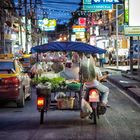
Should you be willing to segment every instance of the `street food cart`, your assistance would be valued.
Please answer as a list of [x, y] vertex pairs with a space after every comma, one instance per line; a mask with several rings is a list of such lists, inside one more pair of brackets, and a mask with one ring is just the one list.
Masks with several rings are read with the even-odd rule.
[[[74, 99], [78, 99], [78, 105], [77, 109], [80, 109], [81, 102], [82, 84], [80, 79], [79, 82], [72, 81], [72, 82], [68, 84], [70, 86], [65, 86], [64, 83], [64, 81], [60, 81], [63, 82], [60, 84], [59, 82], [59, 87], [55, 89], [51, 90], [49, 83], [47, 83], [47, 87], [48, 88], [46, 88], [42, 86], [42, 89], [37, 86], [37, 105], [38, 105], [37, 107], [40, 113], [40, 123], [43, 123], [44, 119], [44, 112], [46, 112], [49, 110], [52, 100], [52, 93], [54, 93], [55, 97], [57, 97], [57, 93], [60, 92], [62, 92], [66, 94], [65, 98], [61, 99], [57, 99], [57, 108], [60, 109], [74, 109], [73, 105], [74, 103]], [[55, 52], [53, 51], [59, 52], [57, 51], [64, 52], [77, 52], [94, 54], [98, 53], [99, 54], [105, 53], [106, 51], [100, 48], [98, 48], [94, 46], [80, 42], [50, 42], [50, 43], [33, 47], [32, 46], [31, 52], [33, 53], [37, 53], [37, 57], [39, 53], [44, 53], [52, 51]], [[53, 82], [57, 79], [48, 79], [48, 81], [47, 82], [53, 81]], [[43, 96], [46, 96], [46, 100], [45, 101]], [[59, 94], [59, 96], [64, 96], [63, 94]], [[70, 93], [74, 93], [74, 96], [70, 96], [73, 95]], [[37, 78], [39, 78], [38, 76]], [[74, 87], [73, 85], [74, 83]], [[67, 95], [68, 93], [68, 97]], [[44, 105], [45, 103], [45, 107]]]

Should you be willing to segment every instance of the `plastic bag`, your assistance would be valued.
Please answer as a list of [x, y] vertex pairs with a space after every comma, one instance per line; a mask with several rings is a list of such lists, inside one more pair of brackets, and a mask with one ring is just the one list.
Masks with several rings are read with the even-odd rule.
[[37, 63], [33, 65], [31, 69], [31, 73], [34, 74], [39, 74], [43, 72], [43, 70], [42, 66], [38, 63]]
[[66, 97], [65, 93], [61, 92], [60, 91], [57, 95], [56, 93], [55, 99], [56, 101], [61, 98], [65, 98]]
[[94, 63], [92, 57], [88, 58], [85, 57], [81, 62], [80, 72], [82, 77], [83, 78], [85, 82], [89, 82], [94, 80], [96, 76], [95, 71]]
[[80, 114], [81, 118], [84, 118], [88, 116], [92, 113], [92, 109], [88, 102], [84, 99], [82, 97], [81, 104], [81, 110]]

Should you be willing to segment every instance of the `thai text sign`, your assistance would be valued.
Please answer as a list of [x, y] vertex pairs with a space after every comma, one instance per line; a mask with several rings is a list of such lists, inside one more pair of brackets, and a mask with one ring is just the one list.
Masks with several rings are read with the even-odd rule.
[[122, 2], [122, 0], [92, 0], [92, 4], [121, 4]]
[[112, 4], [96, 4], [92, 5], [83, 5], [83, 10], [93, 11], [96, 10], [111, 10], [113, 8]]
[[92, 2], [91, 1], [93, 0], [83, 0], [83, 4], [91, 4]]
[[134, 27], [130, 26], [126, 26], [125, 25], [124, 30], [125, 35], [132, 36], [140, 36], [140, 27]]
[[85, 32], [85, 30], [86, 26], [76, 25], [74, 25], [72, 26], [73, 32]]
[[128, 8], [128, 0], [125, 0], [125, 9], [124, 13], [125, 15], [125, 19], [124, 17], [125, 23], [127, 23], [128, 25], [129, 17], [128, 11], [129, 13]]

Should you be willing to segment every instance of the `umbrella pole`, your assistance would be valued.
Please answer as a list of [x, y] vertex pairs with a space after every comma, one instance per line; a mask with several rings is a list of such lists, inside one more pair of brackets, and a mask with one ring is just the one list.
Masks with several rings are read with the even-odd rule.
[[[37, 54], [37, 63], [36, 68], [37, 70], [37, 66], [39, 61], [38, 51]], [[38, 72], [36, 76], [36, 77], [38, 81]]]
[[80, 86], [79, 99], [79, 108], [81, 111], [81, 103], [82, 97], [83, 85], [82, 80], [83, 82], [82, 77], [82, 71], [80, 63], [80, 60], [79, 62], [79, 80], [81, 85]]

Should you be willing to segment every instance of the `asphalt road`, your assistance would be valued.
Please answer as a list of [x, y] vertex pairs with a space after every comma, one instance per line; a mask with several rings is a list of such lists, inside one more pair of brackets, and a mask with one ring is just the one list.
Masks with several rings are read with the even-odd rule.
[[91, 121], [87, 119], [81, 119], [79, 115], [79, 111], [68, 111], [50, 110], [45, 116], [45, 121], [43, 125], [39, 125], [39, 119], [40, 115], [36, 108], [36, 95], [34, 90], [33, 97], [31, 101], [26, 101], [26, 104], [24, 108], [18, 109], [14, 103], [10, 103], [0, 108], [0, 140], [140, 140], [140, 108], [128, 98], [123, 94], [115, 87], [108, 83], [104, 83], [110, 88], [109, 103], [112, 106], [107, 111], [105, 115], [101, 116], [99, 120], [97, 126], [93, 125]]

